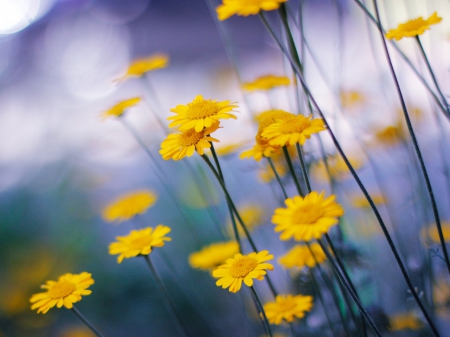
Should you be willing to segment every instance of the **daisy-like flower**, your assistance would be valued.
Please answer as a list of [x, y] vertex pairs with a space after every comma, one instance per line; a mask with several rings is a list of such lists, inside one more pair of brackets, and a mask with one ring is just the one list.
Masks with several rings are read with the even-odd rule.
[[153, 192], [149, 190], [141, 190], [133, 192], [124, 195], [115, 200], [104, 208], [102, 215], [103, 219], [108, 222], [112, 222], [116, 221], [120, 223], [121, 222], [134, 218], [136, 215], [143, 214], [155, 203], [157, 199], [157, 195]]
[[[425, 235], [428, 234], [428, 236], [432, 241], [436, 243], [440, 243], [441, 242], [436, 224], [435, 224], [428, 226], [428, 229], [424, 229], [424, 233], [421, 235]], [[450, 223], [445, 222], [442, 222], [441, 225], [445, 243], [450, 241]]]
[[203, 129], [199, 132], [195, 131], [193, 128], [176, 134], [169, 135], [161, 144], [161, 148], [159, 152], [162, 156], [164, 160], [172, 159], [176, 161], [188, 156], [189, 158], [196, 151], [201, 155], [203, 155], [206, 148], [210, 148], [211, 146], [210, 142], [219, 142], [219, 139], [208, 136], [219, 128], [219, 122], [216, 122], [210, 127]]
[[220, 146], [215, 147], [216, 154], [219, 156], [221, 156], [225, 157], [230, 155], [234, 153], [242, 147], [246, 142], [239, 142], [235, 143], [223, 144], [224, 145]]
[[228, 101], [217, 102], [216, 100], [208, 99], [205, 100], [202, 95], [198, 95], [192, 102], [185, 105], [178, 105], [174, 108], [170, 109], [170, 111], [175, 112], [175, 116], [168, 117], [167, 120], [172, 120], [168, 127], [174, 127], [179, 126], [180, 131], [185, 131], [191, 129], [195, 129], [196, 132], [200, 132], [204, 129], [212, 126], [222, 119], [237, 119], [237, 117], [229, 112], [238, 107], [237, 105]]
[[258, 14], [261, 10], [270, 11], [278, 9], [281, 4], [289, 0], [223, 0], [222, 4], [217, 7], [216, 11], [218, 15], [218, 19], [221, 21], [225, 20], [234, 15], [245, 16], [254, 15]]
[[129, 235], [115, 237], [119, 242], [114, 242], [109, 245], [109, 255], [115, 255], [120, 254], [117, 259], [118, 263], [122, 262], [124, 258], [131, 258], [140, 255], [149, 255], [152, 251], [153, 247], [161, 247], [165, 245], [165, 241], [171, 241], [171, 238], [164, 235], [168, 234], [171, 230], [169, 226], [159, 225], [155, 228], [149, 227], [138, 230], [132, 230]]
[[134, 97], [126, 100], [124, 100], [118, 103], [111, 108], [101, 114], [101, 117], [104, 119], [111, 117], [118, 117], [122, 116], [126, 109], [127, 109], [134, 106], [140, 102], [142, 98], [138, 97]]
[[423, 323], [411, 312], [407, 313], [404, 313], [395, 315], [390, 317], [389, 320], [389, 330], [394, 331], [404, 330], [406, 329], [417, 330], [423, 327]]
[[291, 83], [289, 78], [285, 76], [266, 75], [259, 77], [252, 82], [247, 82], [242, 85], [243, 89], [247, 91], [263, 91], [270, 90], [276, 87], [281, 86], [287, 86]]
[[223, 242], [210, 244], [199, 251], [194, 253], [190, 254], [189, 259], [189, 263], [192, 268], [200, 269], [208, 271], [212, 270], [223, 264], [227, 259], [232, 257], [239, 252], [239, 246], [237, 242], [233, 241]]
[[247, 255], [235, 254], [233, 258], [227, 259], [225, 263], [217, 268], [213, 271], [213, 277], [218, 279], [215, 285], [220, 286], [224, 289], [229, 288], [229, 291], [235, 293], [241, 289], [242, 281], [250, 288], [253, 284], [253, 279], [255, 278], [260, 281], [264, 279], [264, 275], [266, 275], [266, 270], [273, 270], [273, 266], [269, 263], [264, 263], [267, 261], [273, 259], [273, 255], [269, 254], [268, 250], [264, 250], [257, 253], [253, 252]]
[[284, 200], [287, 208], [277, 208], [272, 218], [272, 222], [276, 225], [275, 232], [283, 232], [280, 236], [280, 240], [288, 240], [293, 237], [297, 241], [310, 241], [313, 239], [319, 239], [323, 234], [328, 232], [330, 227], [338, 223], [337, 217], [342, 216], [344, 212], [343, 208], [335, 202], [335, 195], [324, 198], [324, 192], [318, 193], [314, 191], [304, 197], [298, 196]]
[[[321, 247], [318, 243], [315, 242], [310, 245], [311, 251], [306, 245], [296, 245], [284, 255], [279, 258], [278, 261], [279, 264], [288, 269], [296, 267], [301, 269], [306, 266], [310, 268], [314, 267], [318, 264], [322, 263], [326, 260], [326, 256]], [[312, 249], [314, 255], [310, 254]]]
[[[277, 179], [272, 169], [268, 163], [266, 163], [262, 168], [258, 170], [258, 178], [261, 182], [266, 183], [270, 183], [273, 179]], [[287, 168], [285, 162], [286, 161], [281, 161], [277, 159], [272, 161], [273, 162], [275, 169], [277, 173], [280, 178], [285, 176], [287, 172]], [[275, 156], [276, 159], [279, 156]]]
[[167, 67], [169, 61], [169, 57], [164, 54], [156, 54], [146, 58], [140, 58], [133, 61], [128, 68], [125, 75], [115, 80], [116, 81], [122, 81], [127, 79], [131, 77], [142, 77], [146, 73], [154, 70], [161, 69]]
[[[252, 231], [253, 230], [264, 222], [265, 212], [263, 208], [257, 205], [247, 205], [238, 209], [239, 213], [242, 219], [245, 224], [248, 231]], [[234, 234], [230, 218], [227, 223], [228, 233], [234, 237]], [[239, 234], [244, 235], [244, 232], [241, 226], [237, 225]]]
[[430, 26], [438, 23], [442, 21], [442, 18], [437, 15], [437, 12], [434, 12], [428, 19], [424, 20], [422, 16], [408, 21], [399, 25], [397, 28], [389, 30], [386, 34], [386, 39], [394, 39], [398, 41], [404, 37], [414, 37], [423, 34], [425, 31], [430, 29]]
[[313, 134], [326, 130], [323, 120], [320, 118], [312, 119], [312, 116], [306, 117], [300, 115], [284, 120], [279, 120], [265, 128], [261, 135], [264, 138], [266, 138], [271, 146], [284, 146], [293, 145], [297, 143], [304, 144], [311, 136]]
[[[345, 178], [349, 176], [350, 172], [345, 162], [340, 155], [335, 155], [327, 157], [328, 172], [324, 162], [320, 160], [312, 165], [311, 170], [313, 176], [320, 181], [328, 181], [329, 179], [328, 174], [330, 174], [332, 178], [336, 180], [340, 180]], [[361, 168], [363, 164], [361, 159], [357, 157], [353, 156], [354, 157], [348, 157], [348, 159], [354, 169], [357, 170]]]
[[41, 313], [45, 314], [50, 309], [56, 305], [59, 309], [63, 306], [69, 309], [73, 308], [73, 304], [81, 300], [83, 296], [91, 295], [92, 291], [87, 289], [90, 285], [94, 284], [94, 280], [92, 278], [90, 273], [84, 272], [78, 274], [74, 274], [68, 273], [63, 275], [58, 278], [58, 281], [54, 281], [50, 280], [46, 282], [46, 284], [40, 287], [47, 290], [45, 292], [34, 294], [30, 299], [30, 303], [33, 303], [31, 307], [32, 310], [37, 309], [37, 313]]
[[344, 91], [340, 92], [340, 100], [343, 107], [347, 109], [351, 109], [355, 107], [361, 106], [362, 104], [366, 102], [366, 98], [365, 97], [361, 92], [357, 91]]
[[252, 158], [256, 161], [260, 161], [263, 157], [270, 157], [274, 154], [280, 152], [279, 147], [274, 147], [269, 145], [268, 143], [262, 144], [257, 141], [255, 145], [252, 148], [241, 153], [239, 157], [241, 159]]
[[[352, 198], [352, 205], [357, 208], [368, 208], [371, 206], [370, 205], [367, 199], [364, 195], [359, 195]], [[387, 202], [385, 197], [381, 194], [371, 194], [371, 198], [375, 205], [379, 205], [386, 204]]]
[[308, 296], [298, 295], [294, 296], [289, 294], [285, 295], [277, 295], [274, 302], [269, 302], [264, 305], [264, 310], [268, 319], [270, 324], [280, 325], [282, 322], [284, 320], [289, 323], [293, 322], [295, 318], [300, 318], [304, 317], [305, 313], [310, 311], [313, 306], [313, 296]]
[[258, 123], [258, 135], [260, 135], [265, 128], [274, 123], [278, 120], [287, 120], [295, 117], [297, 116], [293, 114], [283, 110], [268, 110], [263, 112], [256, 116], [256, 120]]

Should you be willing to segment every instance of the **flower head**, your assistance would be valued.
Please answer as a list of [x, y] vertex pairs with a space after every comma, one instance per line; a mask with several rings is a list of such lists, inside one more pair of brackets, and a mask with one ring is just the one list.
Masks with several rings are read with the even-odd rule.
[[219, 139], [208, 136], [219, 128], [219, 122], [216, 122], [210, 127], [203, 129], [198, 133], [194, 128], [175, 134], [168, 135], [166, 139], [161, 144], [161, 148], [159, 152], [162, 156], [164, 160], [172, 159], [176, 161], [188, 156], [189, 157], [193, 155], [194, 151], [197, 151], [200, 155], [204, 155], [204, 149], [212, 147], [211, 146], [210, 142], [219, 142]]
[[229, 112], [238, 107], [238, 106], [228, 101], [216, 102], [216, 100], [208, 99], [205, 100], [202, 95], [198, 95], [192, 102], [185, 105], [178, 105], [170, 110], [171, 111], [176, 113], [177, 115], [166, 118], [173, 121], [169, 126], [170, 127], [179, 126], [180, 131], [184, 131], [190, 129], [195, 129], [196, 132], [201, 132], [204, 128], [208, 128], [215, 124], [222, 119], [234, 119], [238, 118]]
[[259, 77], [252, 82], [247, 82], [242, 85], [243, 89], [248, 91], [269, 90], [279, 86], [285, 86], [290, 85], [290, 81], [288, 77], [284, 76], [267, 75]]
[[[252, 231], [253, 230], [264, 222], [265, 214], [264, 210], [261, 206], [255, 205], [246, 205], [246, 206], [239, 208], [239, 213], [242, 219], [245, 224], [248, 231]], [[228, 220], [227, 225], [229, 233], [233, 233], [232, 224], [231, 220]], [[239, 234], [244, 235], [244, 233], [241, 226], [238, 226], [238, 230]]]
[[[312, 165], [311, 171], [313, 176], [317, 179], [321, 181], [329, 181], [329, 175], [336, 180], [340, 180], [346, 178], [350, 173], [348, 167], [342, 157], [338, 155], [335, 155], [327, 157], [327, 167], [323, 161], [319, 161]], [[348, 157], [349, 162], [355, 170], [357, 170], [362, 167], [363, 164], [361, 158], [355, 157]]]
[[171, 238], [164, 236], [172, 230], [167, 226], [159, 225], [155, 228], [148, 227], [140, 230], [132, 230], [129, 235], [115, 238], [119, 241], [118, 242], [114, 242], [109, 245], [109, 254], [112, 255], [120, 254], [117, 259], [118, 263], [122, 262], [124, 258], [129, 258], [141, 255], [149, 255], [152, 251], [153, 247], [161, 247], [165, 245], [165, 241], [171, 241]]
[[310, 249], [305, 245], [296, 245], [284, 255], [278, 259], [278, 263], [284, 267], [289, 269], [294, 267], [301, 268], [307, 266], [310, 268], [312, 268], [326, 260], [326, 256], [321, 247], [318, 243], [314, 242], [315, 243], [310, 244]]
[[274, 302], [269, 302], [264, 305], [264, 310], [268, 319], [270, 324], [280, 325], [282, 322], [284, 320], [289, 323], [293, 322], [295, 318], [303, 318], [306, 312], [310, 311], [313, 306], [313, 296], [308, 296], [298, 295], [294, 296], [289, 294], [287, 295], [277, 295]]
[[429, 18], [425, 20], [421, 17], [416, 18], [408, 21], [399, 25], [396, 29], [389, 30], [386, 34], [386, 39], [394, 39], [398, 41], [404, 37], [414, 37], [423, 34], [427, 30], [429, 30], [431, 25], [436, 24], [442, 21], [442, 18], [437, 15], [437, 12], [434, 12]]
[[121, 222], [134, 218], [136, 215], [143, 214], [154, 204], [157, 198], [156, 194], [149, 190], [141, 190], [126, 194], [120, 197], [105, 207], [102, 213], [102, 216], [105, 221], [110, 222], [116, 221], [120, 223]]
[[[440, 243], [441, 242], [436, 224], [431, 224], [433, 225], [428, 226], [428, 229], [424, 229], [423, 236], [428, 236], [432, 241], [436, 243]], [[450, 241], [450, 223], [445, 222], [442, 222], [441, 225], [445, 243]]]
[[91, 273], [83, 272], [79, 274], [74, 274], [68, 273], [63, 275], [58, 278], [58, 281], [47, 281], [46, 284], [40, 287], [47, 290], [44, 292], [35, 294], [30, 298], [30, 302], [33, 303], [31, 307], [32, 310], [37, 309], [37, 313], [41, 313], [45, 314], [50, 309], [56, 305], [59, 309], [63, 306], [69, 309], [73, 308], [73, 304], [81, 300], [83, 296], [91, 295], [92, 291], [87, 289], [90, 285], [94, 284], [94, 280], [91, 277]]
[[298, 241], [310, 241], [314, 238], [319, 239], [323, 234], [328, 232], [329, 228], [338, 223], [338, 217], [344, 214], [343, 208], [335, 202], [335, 195], [324, 198], [324, 192], [318, 193], [314, 191], [304, 197], [298, 196], [284, 200], [287, 208], [277, 208], [272, 218], [272, 222], [276, 225], [275, 232], [283, 232], [280, 236], [280, 240], [287, 240], [293, 237]]
[[268, 11], [274, 10], [278, 9], [281, 3], [289, 1], [287, 0], [223, 0], [222, 4], [215, 9], [218, 15], [218, 19], [221, 21], [225, 20], [234, 15], [245, 16], [254, 15], [258, 14], [261, 10]]
[[[359, 195], [352, 198], [352, 205], [357, 208], [368, 208], [371, 206], [370, 205], [367, 199], [364, 195]], [[381, 194], [371, 194], [371, 198], [373, 202], [375, 205], [379, 205], [386, 204], [387, 202], [385, 197]]]
[[279, 120], [265, 128], [261, 135], [264, 138], [266, 138], [271, 146], [285, 146], [292, 145], [299, 143], [302, 145], [310, 138], [312, 134], [317, 133], [326, 129], [322, 118], [312, 119], [312, 116], [306, 117], [299, 115], [285, 120]]
[[197, 252], [190, 254], [189, 258], [189, 262], [190, 266], [197, 269], [208, 270], [212, 270], [216, 268], [220, 265], [224, 263], [227, 259], [232, 257], [239, 252], [239, 246], [237, 242], [233, 241], [226, 242], [214, 243], [210, 245], [205, 247], [201, 250]]
[[394, 331], [404, 330], [406, 329], [417, 330], [423, 327], [423, 325], [421, 321], [411, 312], [407, 313], [399, 314], [389, 317], [389, 330]]
[[217, 286], [220, 286], [224, 289], [229, 288], [229, 291], [235, 293], [241, 289], [242, 281], [250, 288], [253, 284], [253, 279], [263, 280], [267, 270], [273, 270], [273, 266], [269, 263], [263, 263], [266, 261], [273, 259], [273, 255], [269, 254], [268, 250], [264, 250], [257, 253], [254, 252], [247, 255], [235, 254], [233, 258], [227, 259], [225, 263], [214, 270], [213, 275], [214, 278], [219, 278], [216, 283]]
[[128, 68], [125, 75], [115, 80], [116, 81], [120, 81], [125, 80], [130, 77], [141, 77], [146, 73], [155, 70], [167, 67], [169, 59], [168, 55], [160, 54], [156, 54], [146, 58], [140, 58], [133, 61]]
[[118, 117], [122, 116], [126, 109], [127, 109], [137, 104], [141, 101], [141, 97], [136, 97], [125, 100], [124, 100], [118, 103], [114, 106], [108, 110], [102, 113], [101, 116], [105, 119], [111, 117]]

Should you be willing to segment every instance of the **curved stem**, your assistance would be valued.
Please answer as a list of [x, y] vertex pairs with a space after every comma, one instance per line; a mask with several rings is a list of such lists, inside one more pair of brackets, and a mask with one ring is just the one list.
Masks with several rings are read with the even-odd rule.
[[264, 327], [265, 330], [268, 335], [268, 336], [273, 337], [273, 335], [270, 328], [270, 325], [266, 316], [263, 305], [262, 304], [256, 291], [252, 285], [250, 288], [252, 295], [254, 299], [258, 310], [261, 315], [262, 315], [262, 319]]
[[282, 191], [285, 200], [286, 198], [287, 200], [288, 196], [285, 189], [283, 185], [276, 169], [271, 158], [270, 157], [266, 157], [267, 161], [268, 161], [269, 165], [271, 168]]
[[91, 330], [99, 337], [103, 337], [103, 335], [92, 325], [88, 319], [84, 317], [78, 309], [74, 306], [71, 309], [79, 319]]
[[295, 173], [293, 165], [289, 154], [286, 146], [283, 146], [282, 149], [291, 175], [293, 179], [298, 192], [303, 198], [304, 194], [302, 190], [299, 182]]

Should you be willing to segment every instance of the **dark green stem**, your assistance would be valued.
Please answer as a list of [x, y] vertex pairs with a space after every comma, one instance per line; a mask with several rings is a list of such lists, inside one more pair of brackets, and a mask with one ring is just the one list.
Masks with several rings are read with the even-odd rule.
[[95, 335], [99, 337], [103, 337], [103, 335], [92, 325], [88, 319], [84, 317], [78, 309], [74, 306], [71, 309], [75, 314], [89, 329], [93, 331]]
[[270, 327], [270, 325], [266, 316], [263, 305], [262, 304], [256, 291], [252, 285], [250, 288], [252, 295], [255, 301], [257, 308], [259, 312], [262, 316], [263, 325], [265, 330], [268, 335], [268, 336], [273, 337]]
[[285, 159], [289, 169], [291, 175], [293, 179], [295, 185], [300, 196], [301, 195], [303, 198], [304, 194], [305, 193], [303, 193], [299, 182], [295, 173], [295, 171], [286, 146], [283, 146], [282, 148]]
[[268, 161], [269, 165], [271, 168], [282, 191], [285, 200], [286, 198], [287, 200], [288, 196], [284, 187], [279, 176], [275, 167], [273, 163], [273, 162], [270, 157], [266, 157], [267, 161]]

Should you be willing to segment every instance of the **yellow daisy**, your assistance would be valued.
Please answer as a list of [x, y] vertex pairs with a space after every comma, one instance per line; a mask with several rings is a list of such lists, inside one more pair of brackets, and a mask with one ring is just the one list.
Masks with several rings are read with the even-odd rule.
[[[319, 161], [315, 163], [311, 166], [311, 173], [317, 180], [322, 181], [329, 181], [328, 173], [330, 174], [333, 179], [338, 180], [347, 178], [351, 174], [345, 162], [340, 155], [334, 155], [327, 158], [328, 171], [327, 170], [324, 161]], [[362, 160], [356, 157], [347, 157], [355, 171], [359, 169], [363, 166]]]
[[[265, 215], [265, 211], [261, 206], [255, 205], [246, 205], [238, 209], [240, 215], [249, 232], [253, 230], [264, 222]], [[234, 234], [230, 218], [227, 223], [228, 233], [234, 237]], [[244, 232], [241, 226], [237, 225], [239, 234], [244, 236]]]
[[[307, 266], [311, 268], [315, 267], [317, 263], [322, 263], [326, 260], [326, 256], [321, 247], [318, 243], [315, 242], [310, 245], [311, 251], [306, 245], [296, 245], [284, 255], [279, 258], [278, 261], [279, 264], [288, 269], [296, 267], [300, 269]], [[312, 249], [314, 255], [310, 254]]]
[[246, 142], [237, 142], [239, 143], [234, 143], [224, 144], [221, 146], [215, 146], [215, 150], [217, 155], [219, 156], [223, 156], [224, 157], [230, 155], [234, 153], [242, 147]]
[[202, 95], [198, 95], [192, 102], [185, 105], [178, 105], [174, 108], [170, 109], [170, 111], [174, 112], [178, 115], [169, 117], [166, 119], [174, 121], [168, 127], [174, 127], [179, 126], [180, 131], [184, 131], [190, 129], [195, 129], [196, 132], [200, 132], [205, 128], [211, 127], [221, 119], [236, 119], [238, 118], [229, 112], [238, 107], [237, 105], [228, 101], [216, 102], [216, 100], [208, 99], [205, 100]]
[[257, 141], [255, 145], [250, 149], [242, 152], [239, 157], [241, 159], [252, 158], [256, 161], [260, 161], [263, 157], [270, 157], [274, 154], [279, 152], [281, 148], [270, 146], [267, 142], [266, 144], [260, 143]]
[[147, 190], [140, 190], [134, 192], [128, 193], [120, 197], [105, 207], [102, 213], [102, 216], [105, 221], [110, 222], [116, 221], [120, 223], [121, 222], [134, 218], [136, 215], [143, 214], [155, 203], [157, 199], [157, 195], [153, 191]]
[[69, 309], [73, 308], [73, 304], [81, 300], [83, 296], [91, 295], [92, 291], [87, 289], [90, 285], [94, 284], [94, 280], [91, 277], [91, 273], [83, 272], [79, 274], [75, 274], [67, 273], [59, 277], [57, 281], [47, 281], [46, 284], [40, 287], [47, 290], [45, 292], [34, 294], [30, 299], [30, 303], [33, 303], [31, 307], [32, 310], [37, 309], [37, 313], [41, 313], [45, 314], [50, 309], [56, 305], [59, 309], [63, 306]]
[[[428, 229], [424, 229], [425, 232], [428, 233], [428, 237], [434, 242], [436, 243], [440, 243], [440, 240], [438, 230], [435, 224], [428, 226]], [[450, 241], [450, 223], [445, 222], [441, 222], [442, 231], [443, 233], [445, 243]]]
[[298, 196], [284, 200], [287, 208], [277, 208], [272, 218], [272, 222], [276, 225], [275, 232], [283, 232], [280, 236], [280, 240], [287, 240], [293, 237], [298, 241], [310, 241], [313, 239], [319, 239], [323, 234], [328, 232], [330, 227], [338, 223], [337, 217], [342, 216], [344, 212], [343, 208], [335, 202], [335, 198], [334, 194], [324, 199], [324, 192], [318, 193], [314, 191], [304, 197]]
[[422, 323], [413, 313], [409, 312], [409, 313], [398, 314], [390, 317], [389, 320], [389, 330], [394, 331], [404, 330], [406, 329], [417, 330], [423, 327]]
[[146, 73], [154, 70], [161, 69], [167, 67], [169, 61], [169, 57], [164, 54], [156, 54], [146, 58], [140, 58], [133, 61], [128, 68], [125, 75], [115, 80], [116, 81], [120, 81], [128, 79], [130, 77], [141, 77]]
[[268, 319], [270, 324], [280, 325], [282, 322], [284, 320], [289, 323], [293, 322], [295, 318], [303, 318], [306, 312], [310, 311], [313, 306], [313, 296], [308, 296], [298, 295], [294, 296], [289, 294], [286, 295], [277, 295], [274, 302], [269, 302], [264, 305], [264, 310]]
[[193, 155], [196, 150], [200, 155], [204, 155], [204, 150], [211, 147], [210, 142], [219, 142], [219, 139], [208, 136], [219, 128], [219, 122], [216, 122], [210, 127], [203, 129], [199, 132], [195, 131], [195, 129], [191, 129], [175, 134], [168, 135], [166, 139], [161, 144], [161, 148], [159, 152], [162, 156], [164, 160], [172, 159], [176, 161], [188, 156], [189, 157]]
[[310, 138], [312, 134], [326, 130], [323, 120], [320, 118], [312, 119], [312, 116], [306, 117], [300, 115], [284, 120], [279, 120], [265, 128], [261, 135], [264, 138], [266, 138], [271, 146], [284, 146], [293, 145], [297, 143], [304, 144], [306, 140]]
[[389, 30], [386, 34], [386, 39], [394, 39], [398, 41], [404, 37], [414, 37], [423, 34], [425, 31], [430, 29], [430, 26], [438, 23], [442, 21], [442, 18], [437, 15], [437, 12], [434, 12], [429, 18], [425, 20], [421, 17], [416, 18], [408, 21], [399, 25], [397, 28]]
[[268, 250], [264, 250], [257, 253], [254, 252], [247, 255], [235, 254], [233, 258], [227, 259], [225, 263], [217, 268], [213, 271], [213, 277], [220, 279], [216, 282], [216, 286], [220, 286], [224, 289], [229, 288], [229, 291], [235, 293], [241, 289], [242, 281], [250, 288], [253, 284], [253, 279], [255, 278], [260, 281], [264, 279], [264, 275], [266, 275], [266, 270], [273, 270], [273, 266], [269, 263], [263, 263], [266, 261], [273, 259], [273, 255], [269, 254]]
[[[370, 205], [367, 199], [364, 195], [359, 195], [352, 198], [352, 205], [357, 208], [368, 208], [371, 206]], [[371, 198], [375, 205], [380, 205], [385, 204], [387, 203], [386, 199], [383, 195], [379, 194], [371, 194]]]
[[201, 249], [200, 251], [190, 254], [189, 259], [189, 263], [192, 268], [200, 269], [205, 270], [212, 270], [216, 268], [220, 265], [224, 263], [227, 259], [232, 257], [239, 252], [239, 246], [237, 242], [233, 241], [226, 242], [214, 243]]
[[258, 135], [260, 135], [265, 128], [272, 124], [276, 122], [276, 120], [286, 120], [294, 117], [297, 116], [293, 114], [283, 110], [279, 110], [273, 109], [275, 110], [268, 110], [263, 112], [256, 116], [256, 120], [258, 123]]
[[252, 82], [247, 82], [242, 85], [243, 89], [249, 91], [256, 91], [261, 90], [263, 91], [272, 89], [279, 86], [285, 86], [290, 85], [290, 79], [285, 76], [281, 76], [268, 75], [259, 77]]
[[139, 255], [149, 255], [152, 251], [153, 247], [161, 247], [165, 245], [165, 241], [171, 241], [171, 238], [164, 235], [168, 234], [171, 230], [169, 226], [159, 225], [155, 228], [149, 227], [138, 230], [132, 230], [129, 235], [115, 237], [119, 242], [114, 242], [109, 245], [109, 255], [115, 255], [120, 254], [117, 259], [118, 263], [122, 262], [124, 258], [128, 258], [135, 257]]
[[392, 146], [397, 144], [407, 139], [407, 134], [405, 129], [402, 124], [399, 122], [394, 125], [388, 126], [380, 130], [376, 131], [375, 136], [375, 141], [384, 145], [388, 146]]
[[136, 105], [137, 104], [141, 101], [141, 97], [135, 97], [125, 100], [124, 100], [118, 103], [108, 110], [102, 113], [101, 116], [104, 119], [111, 117], [118, 117], [122, 116], [126, 109]]
[[216, 8], [216, 11], [218, 15], [218, 19], [221, 21], [225, 20], [234, 15], [245, 16], [254, 15], [258, 14], [261, 10], [270, 11], [278, 9], [281, 3], [289, 1], [287, 0], [223, 0], [221, 5]]
[[356, 91], [344, 91], [340, 92], [340, 100], [343, 107], [347, 109], [351, 109], [358, 106], [361, 106], [366, 100], [365, 96], [360, 92]]

